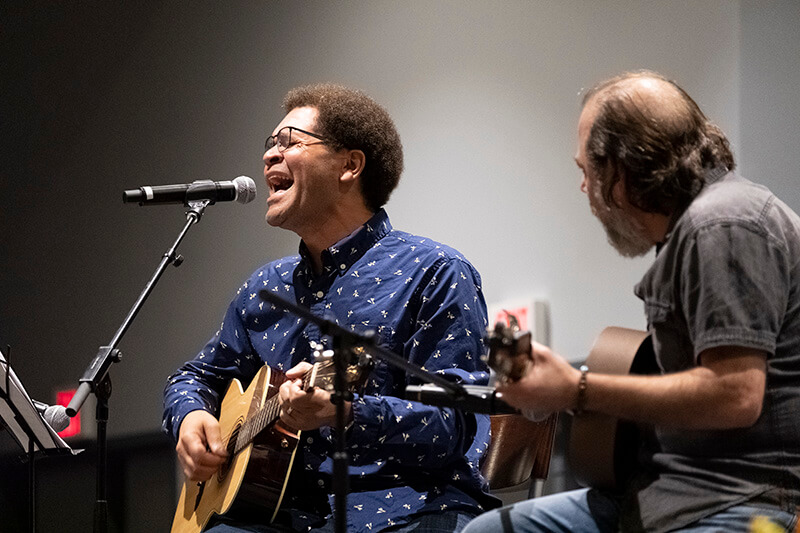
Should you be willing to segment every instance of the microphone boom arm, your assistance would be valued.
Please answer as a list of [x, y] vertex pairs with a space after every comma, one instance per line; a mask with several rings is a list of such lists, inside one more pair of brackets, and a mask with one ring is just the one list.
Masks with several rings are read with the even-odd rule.
[[334, 322], [316, 316], [308, 310], [262, 288], [258, 293], [261, 300], [291, 312], [300, 317], [317, 325], [322, 335], [333, 337], [334, 353], [334, 364], [336, 371], [335, 392], [331, 398], [336, 407], [336, 420], [335, 427], [336, 441], [333, 455], [334, 531], [338, 533], [346, 533], [347, 528], [348, 458], [346, 446], [346, 431], [344, 407], [344, 378], [345, 358], [348, 353], [352, 354], [352, 349], [361, 346], [371, 355], [375, 356], [423, 381], [437, 385], [456, 400], [467, 396], [467, 392], [461, 384], [448, 381], [442, 377], [428, 372], [375, 343], [374, 336], [360, 334], [344, 329]]
[[322, 334], [345, 339], [344, 343], [349, 346], [364, 346], [370, 348], [370, 353], [374, 352], [381, 359], [395, 367], [401, 369], [425, 382], [432, 383], [446, 390], [457, 399], [465, 397], [467, 393], [463, 385], [455, 383], [435, 374], [429, 372], [409, 362], [391, 351], [376, 344], [371, 336], [356, 333], [345, 329], [333, 322], [316, 316], [308, 310], [293, 303], [264, 289], [258, 292], [260, 298], [278, 307], [286, 309], [298, 316], [315, 324], [319, 327]]
[[155, 272], [130, 310], [112, 339], [107, 346], [101, 346], [97, 354], [85, 371], [80, 380], [81, 384], [67, 407], [67, 416], [74, 417], [80, 409], [90, 393], [94, 391], [106, 376], [111, 364], [121, 360], [121, 352], [116, 348], [168, 265], [172, 263], [177, 267], [182, 263], [183, 257], [177, 253], [177, 249], [191, 226], [199, 221], [208, 202], [192, 202], [186, 214], [187, 221], [176, 240], [171, 247], [163, 256]]

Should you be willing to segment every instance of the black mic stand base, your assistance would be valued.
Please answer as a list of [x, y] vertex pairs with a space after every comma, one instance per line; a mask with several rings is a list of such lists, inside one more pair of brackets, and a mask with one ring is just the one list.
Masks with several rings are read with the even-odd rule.
[[107, 491], [107, 424], [109, 416], [109, 406], [108, 402], [111, 392], [111, 380], [107, 374], [104, 379], [99, 383], [95, 391], [97, 401], [96, 412], [97, 434], [97, 475], [96, 486], [97, 494], [94, 511], [93, 532], [98, 533], [108, 533], [108, 501], [106, 497]]

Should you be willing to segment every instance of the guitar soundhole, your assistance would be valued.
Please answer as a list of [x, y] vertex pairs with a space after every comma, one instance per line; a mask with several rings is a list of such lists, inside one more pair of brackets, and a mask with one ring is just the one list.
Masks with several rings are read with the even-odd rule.
[[236, 449], [236, 445], [241, 423], [239, 423], [234, 428], [228, 440], [227, 447], [228, 458], [219, 468], [217, 472], [218, 481], [221, 482], [225, 479], [229, 471], [234, 458], [234, 456]]

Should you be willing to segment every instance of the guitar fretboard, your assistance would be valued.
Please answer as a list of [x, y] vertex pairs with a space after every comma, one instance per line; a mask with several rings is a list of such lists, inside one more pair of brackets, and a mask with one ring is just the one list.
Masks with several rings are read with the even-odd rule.
[[[235, 440], [234, 454], [239, 452], [250, 444], [259, 433], [278, 420], [280, 416], [280, 402], [278, 393], [268, 398], [255, 414], [246, 420], [231, 438]], [[327, 362], [316, 363], [316, 376], [314, 380], [316, 382], [324, 375], [323, 371], [331, 367], [333, 363]], [[311, 386], [311, 381], [314, 374], [314, 367], [303, 376], [303, 389], [308, 390]]]

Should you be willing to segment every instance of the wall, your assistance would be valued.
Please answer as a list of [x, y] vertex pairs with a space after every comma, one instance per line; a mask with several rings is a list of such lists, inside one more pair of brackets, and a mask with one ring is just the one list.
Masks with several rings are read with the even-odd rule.
[[[613, 253], [578, 189], [579, 176], [572, 160], [581, 89], [622, 70], [650, 67], [678, 80], [730, 136], [743, 173], [770, 186], [795, 209], [800, 209], [800, 197], [794, 176], [798, 167], [799, 7], [795, 1], [627, 1], [392, 2], [193, 1], [77, 4], [35, 2], [3, 11], [0, 143], [0, 346], [13, 345], [12, 363], [33, 396], [50, 402], [53, 388], [75, 384], [99, 346], [109, 341], [185, 220], [180, 207], [139, 208], [120, 204], [121, 190], [138, 186], [250, 175], [259, 181], [259, 199], [248, 205], [212, 206], [180, 247], [186, 259], [180, 269], [169, 268], [122, 342], [124, 360], [112, 368], [111, 435], [122, 438], [158, 431], [164, 378], [211, 336], [239, 282], [262, 262], [296, 251], [294, 235], [264, 226], [265, 189], [259, 180], [263, 137], [283, 116], [278, 103], [287, 89], [302, 83], [331, 80], [362, 88], [384, 104], [396, 119], [407, 152], [405, 177], [387, 207], [396, 226], [444, 241], [462, 250], [482, 272], [489, 302], [534, 295], [552, 303], [552, 345], [573, 360], [582, 359], [604, 325], [643, 326], [642, 308], [630, 291], [650, 260], [625, 260]], [[131, 532], [148, 516], [147, 504], [131, 496], [135, 491], [172, 497], [168, 463], [160, 463], [158, 480], [142, 479], [148, 447], [125, 469], [122, 496], [127, 515], [116, 517]], [[82, 520], [94, 495], [90, 457], [57, 467], [51, 458], [43, 468], [39, 500], [52, 501], [59, 481], [70, 486]], [[24, 505], [17, 493], [25, 475], [18, 470], [1, 495], [3, 517]], [[564, 488], [563, 480], [551, 479], [550, 489]], [[111, 445], [121, 452], [129, 446], [116, 439]]]
[[765, 2], [742, 2], [741, 61], [740, 93], [741, 97], [741, 147], [739, 151], [742, 173], [770, 186], [774, 192], [796, 210], [800, 209], [800, 188], [798, 184], [798, 169], [800, 165], [800, 83], [800, 32], [796, 31], [800, 23], [800, 3], [792, 0], [769, 0]]
[[[286, 90], [301, 83], [330, 80], [362, 88], [386, 106], [395, 118], [407, 152], [404, 179], [387, 207], [396, 226], [449, 243], [464, 252], [482, 273], [487, 301], [534, 296], [551, 301], [553, 346], [574, 361], [584, 358], [595, 335], [607, 324], [643, 327], [642, 308], [630, 291], [649, 261], [620, 259], [610, 247], [578, 188], [579, 174], [572, 161], [581, 88], [625, 69], [651, 67], [679, 80], [739, 144], [739, 12], [729, 0], [701, 2], [421, 2], [221, 2], [53, 5], [11, 13], [9, 28], [10, 101], [6, 103], [4, 132], [12, 143], [3, 170], [3, 220], [0, 337], [11, 345], [15, 368], [34, 396], [47, 401], [54, 387], [76, 383], [100, 345], [108, 343], [185, 220], [180, 206], [141, 208], [120, 203], [121, 190], [135, 186], [260, 175], [263, 137], [283, 117], [278, 104]], [[182, 244], [183, 266], [168, 269], [121, 344], [124, 360], [112, 368], [111, 434], [133, 434], [158, 428], [163, 379], [184, 360], [193, 355], [214, 331], [228, 301], [244, 277], [261, 263], [296, 250], [296, 237], [263, 224], [265, 188], [260, 186], [260, 197], [250, 205], [213, 205]]]
[[[168, 531], [176, 509], [177, 496], [174, 446], [160, 435], [111, 439], [108, 443], [106, 490], [107, 533], [145, 533]], [[98, 461], [94, 441], [79, 443], [83, 452], [73, 457], [41, 457], [35, 461], [35, 490], [37, 495], [34, 510], [35, 532], [82, 533], [101, 530], [94, 527], [94, 523], [97, 496], [96, 468]], [[30, 532], [29, 491], [30, 476], [28, 464], [17, 460], [17, 454], [6, 454], [7, 434], [0, 433], [0, 462], [3, 474], [0, 484], [0, 531], [7, 533]]]

